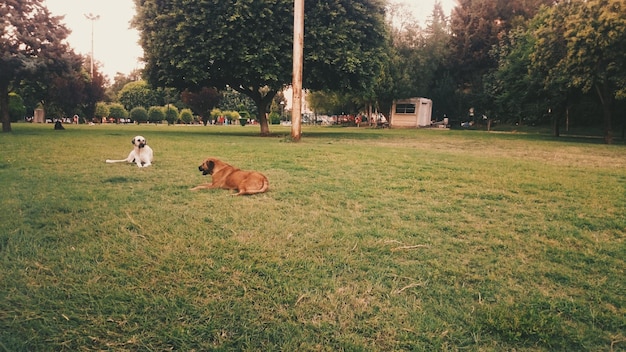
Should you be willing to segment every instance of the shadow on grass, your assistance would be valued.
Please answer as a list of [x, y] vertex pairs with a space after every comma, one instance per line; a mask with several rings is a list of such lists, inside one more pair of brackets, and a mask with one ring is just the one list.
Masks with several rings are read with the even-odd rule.
[[107, 178], [102, 181], [105, 183], [118, 184], [122, 183], [126, 183], [132, 181], [127, 177], [119, 176], [115, 176], [113, 177]]

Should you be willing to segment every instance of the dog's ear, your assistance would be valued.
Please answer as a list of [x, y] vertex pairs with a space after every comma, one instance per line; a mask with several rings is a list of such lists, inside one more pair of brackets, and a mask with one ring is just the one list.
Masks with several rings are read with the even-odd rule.
[[133, 138], [131, 142], [131, 144], [135, 145], [135, 138]]
[[215, 166], [215, 162], [212, 160], [210, 160], [207, 164], [207, 170], [208, 174], [212, 174], [213, 172], [213, 170]]

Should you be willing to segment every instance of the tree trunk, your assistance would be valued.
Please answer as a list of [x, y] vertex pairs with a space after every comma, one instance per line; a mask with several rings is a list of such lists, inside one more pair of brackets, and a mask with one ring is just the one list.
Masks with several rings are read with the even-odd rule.
[[604, 130], [604, 140], [605, 144], [612, 144], [613, 142], [612, 120], [612, 116], [611, 107], [609, 106], [605, 106], [605, 104], [603, 104], [603, 108]]
[[604, 139], [605, 144], [613, 144], [612, 118], [612, 110], [614, 101], [612, 92], [610, 90], [608, 82], [607, 83], [606, 79], [602, 85], [596, 83], [596, 91], [600, 100], [603, 110]]
[[270, 134], [268, 119], [267, 107], [262, 104], [258, 104], [257, 109], [258, 107], [258, 114], [257, 118], [259, 122], [260, 128], [260, 132], [261, 136], [269, 136]]
[[551, 114], [553, 136], [556, 137], [560, 137], [560, 127], [559, 123], [560, 123], [559, 119], [558, 114], [554, 113], [554, 112], [551, 108], [549, 111], [550, 116]]
[[0, 110], [2, 125], [2, 132], [12, 132], [10, 118], [8, 108], [8, 85], [0, 84]]
[[270, 134], [268, 119], [268, 114], [272, 101], [276, 95], [278, 91], [270, 89], [270, 90], [263, 94], [260, 89], [255, 90], [253, 89], [247, 89], [240, 86], [235, 85], [231, 85], [235, 90], [251, 98], [255, 104], [257, 108], [257, 119], [259, 122], [260, 128], [260, 132], [261, 136], [269, 136]]
[[272, 91], [267, 92], [267, 94], [263, 96], [259, 94], [257, 99], [254, 99], [257, 106], [258, 112], [258, 116], [257, 116], [260, 126], [260, 136], [269, 136], [270, 132], [268, 118], [268, 114], [272, 101], [275, 96], [277, 92], [272, 90]]

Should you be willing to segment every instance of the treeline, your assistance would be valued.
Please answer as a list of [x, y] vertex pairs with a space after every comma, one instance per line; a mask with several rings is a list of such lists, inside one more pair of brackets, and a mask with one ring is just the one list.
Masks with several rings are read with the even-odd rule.
[[[304, 86], [310, 91], [309, 105], [317, 112], [346, 113], [380, 112], [388, 116], [393, 100], [411, 97], [432, 98], [435, 118], [446, 115], [454, 119], [495, 120], [516, 124], [551, 125], [556, 136], [564, 126], [592, 127], [603, 126], [605, 142], [612, 143], [614, 126], [624, 126], [624, 102], [626, 82], [626, 6], [622, 0], [533, 0], [519, 1], [497, 0], [459, 0], [449, 16], [437, 2], [425, 24], [417, 24], [405, 7], [376, 0], [348, 0], [337, 2], [305, 0]], [[115, 76], [110, 83], [95, 69], [92, 75], [87, 68], [88, 58], [77, 55], [64, 43], [68, 33], [60, 18], [50, 16], [41, 0], [26, 0], [17, 4], [10, 1], [3, 9], [8, 16], [1, 16], [6, 28], [15, 28], [14, 35], [3, 34], [1, 45], [6, 54], [0, 57], [0, 105], [4, 131], [10, 131], [9, 109], [14, 113], [22, 106], [28, 111], [42, 105], [49, 116], [99, 116], [98, 103], [119, 104], [128, 112], [138, 107], [144, 108], [150, 120], [150, 107], [174, 106], [180, 111], [188, 108], [195, 116], [206, 117], [215, 109], [247, 112], [260, 123], [261, 134], [269, 133], [268, 116], [284, 116], [285, 101], [281, 91], [291, 83], [292, 58], [293, 0], [259, 1], [217, 0], [210, 6], [183, 0], [135, 0], [137, 12], [132, 24], [140, 33], [146, 67], [140, 72]], [[36, 25], [28, 25], [36, 17], [40, 19]]]
[[614, 125], [621, 125], [623, 134], [626, 120], [624, 99], [626, 90], [626, 67], [623, 63], [626, 56], [626, 3], [622, 0], [573, 0], [565, 1], [543, 0], [514, 1], [502, 0], [460, 0], [447, 20], [436, 5], [426, 28], [413, 28], [409, 25], [395, 29], [393, 39], [396, 64], [390, 65], [397, 69], [394, 80], [399, 83], [393, 96], [401, 96], [404, 91], [410, 92], [409, 96], [425, 96], [433, 99], [435, 113], [479, 120], [487, 118], [518, 124], [551, 124], [554, 135], [558, 136], [562, 127], [575, 125], [581, 127], [603, 126], [605, 143], [612, 143]]

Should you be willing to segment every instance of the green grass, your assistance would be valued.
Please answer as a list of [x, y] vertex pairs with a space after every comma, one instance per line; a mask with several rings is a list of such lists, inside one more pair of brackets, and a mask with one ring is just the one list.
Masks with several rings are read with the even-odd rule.
[[[207, 350], [362, 351], [419, 350], [468, 351], [626, 351], [626, 150], [623, 141], [609, 147], [597, 139], [568, 137], [557, 139], [538, 133], [489, 133], [478, 131], [404, 130], [304, 127], [301, 143], [289, 142], [289, 128], [272, 127], [275, 137], [260, 138], [257, 127], [87, 126], [66, 126], [66, 131], [54, 131], [51, 125], [13, 124], [14, 133], [0, 135], [0, 351], [203, 351]], [[188, 189], [211, 179], [196, 170], [206, 156], [216, 156], [238, 167], [264, 172], [270, 180], [269, 193], [236, 198], [223, 190], [192, 192]], [[155, 152], [155, 164], [144, 170], [130, 164], [104, 164], [105, 159], [126, 157], [134, 134], [144, 135]]]

